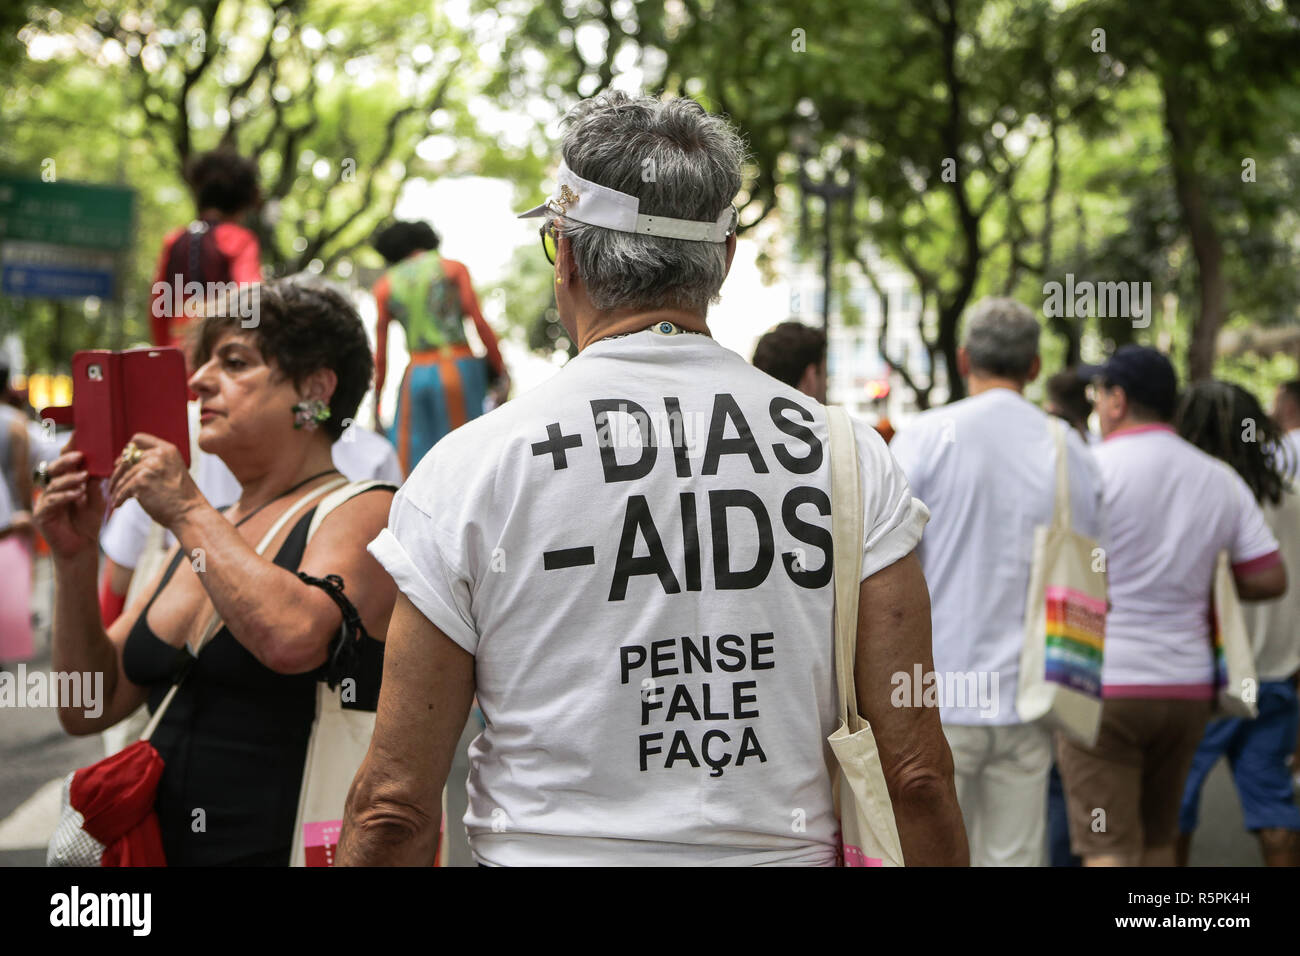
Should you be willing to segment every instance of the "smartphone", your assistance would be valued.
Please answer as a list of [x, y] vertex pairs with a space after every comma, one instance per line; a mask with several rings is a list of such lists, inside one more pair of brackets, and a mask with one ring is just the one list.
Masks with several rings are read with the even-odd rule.
[[110, 477], [117, 459], [133, 434], [143, 432], [175, 445], [188, 468], [190, 461], [187, 373], [183, 353], [177, 348], [139, 348], [116, 352], [108, 350], [83, 350], [72, 357], [73, 405], [42, 409], [41, 418], [73, 426], [74, 447], [84, 453], [86, 472], [95, 477]]

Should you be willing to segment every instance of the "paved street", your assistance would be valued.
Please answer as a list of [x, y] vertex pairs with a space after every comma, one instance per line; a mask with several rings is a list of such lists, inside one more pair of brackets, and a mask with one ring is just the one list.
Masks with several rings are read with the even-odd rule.
[[[0, 866], [44, 865], [44, 844], [57, 814], [59, 796], [57, 787], [51, 787], [37, 800], [31, 799], [47, 784], [104, 755], [100, 735], [74, 739], [62, 732], [53, 709], [9, 709], [0, 712]], [[1208, 779], [1201, 812], [1202, 827], [1193, 846], [1192, 863], [1197, 866], [1257, 866], [1262, 862], [1256, 842], [1242, 830], [1242, 814], [1225, 764], [1221, 763]], [[37, 566], [38, 619], [37, 659], [29, 663], [29, 669], [49, 669], [48, 631], [50, 590], [47, 564]], [[463, 841], [452, 844], [451, 861], [454, 866], [471, 864]], [[456, 821], [465, 808], [463, 793], [449, 796], [449, 811]], [[464, 752], [472, 728], [467, 728], [453, 773], [465, 774]]]

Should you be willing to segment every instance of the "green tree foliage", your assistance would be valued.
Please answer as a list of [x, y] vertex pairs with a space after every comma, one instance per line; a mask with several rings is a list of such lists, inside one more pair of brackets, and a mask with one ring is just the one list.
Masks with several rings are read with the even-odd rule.
[[[451, 25], [434, 4], [379, 0], [361, 7], [338, 0], [91, 0], [55, 8], [37, 5], [24, 13], [17, 67], [0, 103], [0, 168], [37, 177], [43, 158], [54, 158], [59, 179], [126, 183], [138, 193], [137, 242], [123, 294], [124, 322], [110, 332], [72, 303], [9, 303], [8, 320], [22, 327], [32, 365], [60, 366], [74, 348], [147, 339], [147, 295], [160, 244], [167, 230], [183, 225], [195, 214], [181, 174], [190, 155], [222, 145], [230, 145], [259, 162], [266, 202], [250, 224], [261, 238], [265, 271], [272, 276], [304, 271], [346, 278], [355, 270], [354, 256], [373, 266], [381, 261], [364, 246], [378, 224], [390, 217], [402, 182], [412, 175], [505, 168], [499, 147], [466, 120], [470, 95], [481, 79], [476, 51], [463, 29]], [[423, 161], [415, 151], [422, 139], [437, 134], [454, 134], [458, 147], [452, 160], [439, 164]], [[66, 334], [52, 335], [61, 322]]]
[[[1143, 329], [1124, 317], [1102, 321], [1048, 316], [1062, 363], [1075, 363], [1089, 334], [1112, 345], [1139, 336], [1187, 350], [1194, 375], [1208, 374], [1215, 333], [1229, 315], [1264, 324], [1294, 313], [1297, 301], [1294, 234], [1296, 87], [1300, 33], [1283, 3], [1258, 0], [1048, 3], [1038, 0], [816, 0], [776, 8], [732, 0], [540, 0], [494, 5], [519, 17], [495, 89], [499, 96], [564, 104], [634, 77], [646, 88], [687, 95], [730, 115], [747, 134], [755, 158], [741, 223], [749, 227], [776, 209], [792, 219], [799, 173], [796, 156], [811, 138], [814, 173], [851, 172], [859, 191], [851, 219], [834, 227], [840, 262], [852, 262], [874, 283], [872, 247], [911, 273], [924, 302], [926, 348], [954, 398], [962, 394], [955, 364], [961, 315], [973, 300], [987, 294], [1013, 295], [1040, 309], [1044, 284], [1071, 273], [1093, 281], [1152, 281], [1154, 296], [1177, 295], [1177, 327]], [[907, 380], [924, 407], [935, 382]], [[1242, 160], [1255, 159], [1256, 182], [1242, 183]]]

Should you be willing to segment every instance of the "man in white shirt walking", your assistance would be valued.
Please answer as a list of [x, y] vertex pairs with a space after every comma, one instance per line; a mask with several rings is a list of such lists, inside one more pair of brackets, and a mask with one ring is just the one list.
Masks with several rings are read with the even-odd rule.
[[[943, 726], [953, 752], [959, 800], [970, 840], [973, 865], [1042, 865], [1052, 737], [1040, 723], [1022, 721], [1015, 708], [1035, 526], [1051, 524], [1055, 500], [1056, 455], [1050, 417], [1023, 397], [1024, 386], [1039, 375], [1039, 323], [1028, 307], [1009, 299], [985, 299], [968, 316], [958, 367], [969, 386], [969, 398], [923, 413], [898, 433], [891, 447], [914, 492], [931, 510], [932, 520], [919, 550], [931, 593], [937, 686], [965, 694], [939, 694]], [[1073, 529], [1094, 539], [1100, 531], [1100, 483], [1088, 449], [1073, 428], [1066, 436]]]
[[1081, 370], [1095, 381], [1096, 412], [1104, 442], [1095, 452], [1102, 477], [1107, 524], [1104, 540], [1110, 600], [1102, 677], [1104, 702], [1097, 741], [1091, 748], [1060, 740], [1059, 757], [1069, 807], [1071, 847], [1089, 865], [1174, 865], [1180, 798], [1216, 692], [1210, 602], [1218, 553], [1228, 550], [1240, 598], [1250, 601], [1280, 596], [1287, 585], [1278, 545], [1248, 485], [1232, 468], [1179, 437], [1170, 424], [1178, 397], [1176, 375], [1167, 358], [1149, 347], [1125, 345], [1103, 365]]
[[[398, 583], [399, 597], [386, 645], [384, 683], [371, 749], [352, 786], [336, 859], [346, 864], [431, 862], [447, 768], [476, 690], [487, 726], [471, 746], [466, 823], [475, 860], [486, 865], [834, 864], [839, 843], [825, 741], [836, 728], [827, 410], [819, 402], [764, 374], [712, 339], [705, 317], [731, 262], [744, 148], [734, 128], [687, 98], [658, 100], [611, 92], [579, 104], [569, 116], [555, 193], [537, 209], [546, 256], [554, 264], [557, 311], [580, 354], [541, 387], [446, 435], [420, 462], [395, 500], [388, 527], [369, 547]], [[967, 858], [947, 747], [934, 711], [890, 707], [890, 674], [930, 666], [928, 597], [914, 550], [927, 517], [880, 437], [861, 423], [855, 429], [864, 500], [857, 667], [858, 706], [873, 726], [907, 864], [963, 864]]]

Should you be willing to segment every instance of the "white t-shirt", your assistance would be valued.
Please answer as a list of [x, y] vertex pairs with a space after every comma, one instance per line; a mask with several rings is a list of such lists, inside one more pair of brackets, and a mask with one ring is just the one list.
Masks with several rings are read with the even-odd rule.
[[1300, 669], [1300, 582], [1295, 579], [1300, 573], [1300, 491], [1293, 485], [1285, 491], [1281, 502], [1277, 505], [1267, 504], [1263, 510], [1266, 521], [1278, 540], [1282, 557], [1291, 581], [1284, 595], [1274, 600], [1259, 602], [1242, 602], [1246, 622], [1253, 639], [1258, 677], [1262, 681], [1286, 681]]
[[[913, 492], [927, 504], [933, 518], [919, 552], [931, 594], [935, 673], [942, 677], [941, 718], [946, 724], [995, 725], [1019, 723], [1015, 702], [1024, 637], [1024, 620], [1036, 526], [1052, 522], [1056, 493], [1056, 452], [1047, 414], [1009, 388], [996, 388], [916, 416], [895, 438], [890, 448], [906, 474]], [[1086, 444], [1065, 422], [1073, 527], [1076, 532], [1098, 539], [1102, 525], [1100, 476]]]
[[[395, 448], [386, 438], [362, 426], [354, 425], [348, 427], [330, 449], [334, 467], [352, 482], [377, 478], [401, 485], [402, 472]], [[120, 567], [135, 568], [147, 541], [152, 520], [135, 499], [130, 499], [110, 515], [101, 533], [100, 544], [106, 556]], [[213, 507], [222, 508], [235, 503], [241, 494], [241, 486], [232, 472], [218, 456], [197, 450], [196, 485]], [[162, 548], [170, 549], [176, 541], [169, 531], [164, 531]], [[197, 422], [192, 422], [192, 433], [196, 433]]]
[[1209, 606], [1217, 554], [1226, 549], [1237, 572], [1260, 569], [1278, 560], [1278, 544], [1248, 486], [1232, 468], [1183, 440], [1168, 425], [1144, 425], [1113, 433], [1094, 451], [1102, 476], [1109, 533], [1105, 540], [1110, 601], [1103, 664], [1103, 694], [1109, 696], [1209, 699], [1213, 692]]
[[1279, 466], [1285, 472], [1295, 478], [1300, 478], [1300, 429], [1292, 429], [1284, 434], [1282, 438], [1281, 459]]
[[331, 456], [335, 467], [351, 481], [379, 479], [400, 485], [404, 477], [395, 447], [387, 438], [368, 428], [354, 424], [345, 429], [342, 436], [332, 445]]
[[[836, 829], [824, 740], [836, 728], [826, 411], [816, 401], [762, 373], [706, 335], [645, 332], [593, 343], [544, 385], [448, 434], [424, 456], [394, 500], [388, 526], [369, 547], [408, 598], [447, 636], [475, 656], [476, 689], [487, 727], [471, 746], [466, 824], [475, 858], [489, 864], [833, 863]], [[913, 551], [928, 517], [877, 433], [855, 421], [865, 499], [863, 579]], [[653, 459], [631, 417], [640, 409], [653, 434]], [[666, 408], [681, 409], [671, 427]]]

